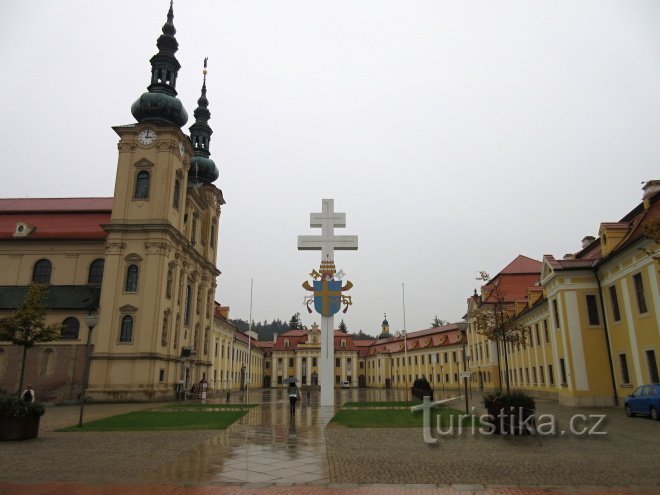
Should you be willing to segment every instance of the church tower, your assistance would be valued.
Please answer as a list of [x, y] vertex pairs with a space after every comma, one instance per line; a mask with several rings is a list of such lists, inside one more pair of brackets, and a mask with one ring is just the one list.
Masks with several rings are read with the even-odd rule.
[[132, 104], [131, 111], [137, 123], [113, 127], [120, 138], [114, 198], [110, 223], [103, 226], [107, 233], [105, 269], [101, 293], [99, 323], [94, 333], [89, 392], [99, 400], [146, 400], [173, 399], [175, 387], [182, 385], [188, 388], [209, 374], [216, 279], [217, 229], [223, 197], [221, 191], [212, 184], [218, 177], [218, 171], [210, 157], [209, 144], [212, 131], [208, 125], [210, 114], [206, 97], [206, 66], [199, 106], [195, 111], [196, 123], [191, 127], [192, 141], [181, 129], [188, 120], [187, 112], [177, 96], [176, 86], [180, 65], [175, 55], [178, 49], [172, 4], [157, 42], [158, 53], [151, 58], [151, 79], [147, 90]]
[[378, 337], [378, 339], [382, 339], [391, 337], [390, 330], [389, 323], [385, 315], [381, 328], [382, 330], [381, 334]]

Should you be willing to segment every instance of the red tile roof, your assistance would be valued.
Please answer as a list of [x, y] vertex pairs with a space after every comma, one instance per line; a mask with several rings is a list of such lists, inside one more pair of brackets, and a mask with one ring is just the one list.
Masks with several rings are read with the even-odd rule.
[[[112, 203], [112, 198], [12, 198], [10, 199], [0, 199], [0, 239], [96, 239], [101, 240], [106, 238], [106, 233], [100, 226], [110, 222]], [[26, 236], [14, 237], [17, 222], [21, 222], [34, 226], [34, 230]]]
[[57, 211], [79, 212], [84, 211], [109, 211], [112, 209], [113, 197], [98, 197], [96, 198], [4, 198], [0, 199], [0, 212], [39, 212], [43, 213]]
[[523, 255], [519, 255], [503, 269], [500, 272], [500, 274], [533, 274], [541, 272], [542, 263], [538, 261]]

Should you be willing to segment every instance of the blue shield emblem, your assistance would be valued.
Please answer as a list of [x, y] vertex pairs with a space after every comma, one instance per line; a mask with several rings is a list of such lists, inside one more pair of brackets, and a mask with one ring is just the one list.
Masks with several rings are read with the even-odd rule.
[[318, 281], [313, 281], [314, 293], [314, 306], [316, 311], [323, 316], [331, 316], [337, 313], [341, 307], [341, 297], [342, 281], [328, 280], [322, 280]]

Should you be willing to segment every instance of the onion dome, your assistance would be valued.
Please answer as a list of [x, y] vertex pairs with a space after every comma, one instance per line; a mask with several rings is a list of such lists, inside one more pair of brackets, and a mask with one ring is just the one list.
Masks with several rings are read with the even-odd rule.
[[218, 179], [219, 173], [214, 161], [210, 157], [210, 139], [213, 132], [208, 123], [211, 114], [208, 108], [209, 101], [206, 96], [206, 92], [207, 58], [204, 60], [203, 79], [203, 83], [201, 91], [201, 95], [197, 102], [199, 106], [194, 110], [195, 123], [189, 127], [190, 136], [194, 152], [194, 156], [190, 160], [190, 168], [188, 174], [188, 178], [189, 184], [206, 183], [211, 183]]
[[181, 101], [177, 99], [176, 82], [180, 65], [175, 56], [178, 47], [178, 43], [175, 37], [176, 30], [173, 23], [173, 6], [171, 1], [166, 23], [162, 26], [162, 33], [157, 41], [158, 53], [151, 58], [151, 83], [148, 87], [148, 92], [142, 94], [131, 106], [131, 112], [138, 122], [151, 122], [168, 125], [174, 125], [180, 128], [188, 121], [188, 115]]

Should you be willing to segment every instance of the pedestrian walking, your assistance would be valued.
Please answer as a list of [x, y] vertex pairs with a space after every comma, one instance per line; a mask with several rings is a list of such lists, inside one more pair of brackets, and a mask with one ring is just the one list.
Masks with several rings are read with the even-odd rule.
[[26, 403], [34, 403], [36, 399], [34, 391], [30, 385], [28, 385], [26, 389], [23, 392], [21, 396], [21, 400]]
[[295, 416], [296, 403], [300, 397], [300, 393], [294, 381], [289, 382], [288, 393], [290, 404], [290, 410], [291, 418]]

